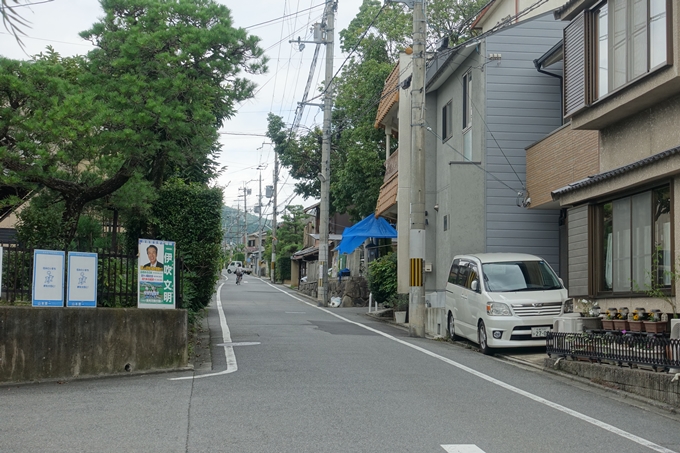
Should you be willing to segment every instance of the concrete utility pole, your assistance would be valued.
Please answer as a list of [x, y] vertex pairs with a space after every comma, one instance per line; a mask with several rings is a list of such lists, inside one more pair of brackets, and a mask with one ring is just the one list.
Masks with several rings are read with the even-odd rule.
[[411, 169], [412, 181], [410, 193], [411, 216], [410, 237], [410, 290], [409, 313], [409, 330], [411, 336], [425, 337], [425, 298], [423, 282], [423, 264], [425, 253], [425, 132], [424, 110], [425, 98], [425, 43], [426, 37], [425, 0], [415, 0], [413, 14], [413, 47], [412, 62], [413, 72], [411, 88], [411, 130], [412, 134], [411, 161]]
[[243, 190], [244, 204], [244, 234], [243, 236], [244, 254], [247, 247], [248, 243], [247, 244], [248, 238], [248, 221], [247, 214], [247, 189], [244, 182]]
[[331, 126], [332, 106], [332, 89], [334, 42], [334, 12], [338, 2], [334, 0], [327, 0], [326, 5], [325, 33], [326, 55], [323, 134], [322, 141], [322, 150], [321, 173], [319, 177], [321, 184], [320, 219], [319, 232], [319, 266], [318, 289], [318, 306], [328, 306], [328, 275], [327, 271], [329, 263], [329, 207], [330, 173]]
[[273, 186], [273, 205], [272, 228], [272, 247], [270, 271], [270, 281], [275, 282], [276, 248], [278, 240], [277, 235], [277, 192], [278, 170], [278, 154], [274, 146], [274, 163]]
[[[262, 256], [262, 249], [261, 251], [262, 243], [262, 176], [260, 170], [259, 179], [258, 209], [259, 218], [258, 219], [258, 238], [257, 247], [256, 276], [261, 277], [260, 263]], [[261, 168], [258, 169], [261, 170]]]

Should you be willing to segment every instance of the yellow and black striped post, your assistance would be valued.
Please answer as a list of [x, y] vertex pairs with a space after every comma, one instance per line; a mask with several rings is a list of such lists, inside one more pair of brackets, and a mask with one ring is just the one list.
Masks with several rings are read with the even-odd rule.
[[410, 287], [423, 287], [423, 258], [410, 258]]

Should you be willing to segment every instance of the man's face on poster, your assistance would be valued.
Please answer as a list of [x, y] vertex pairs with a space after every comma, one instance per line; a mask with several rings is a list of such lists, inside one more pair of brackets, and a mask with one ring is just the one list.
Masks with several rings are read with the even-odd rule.
[[157, 258], [157, 251], [155, 247], [148, 247], [147, 249], [147, 253], [149, 260], [150, 263], [155, 263]]

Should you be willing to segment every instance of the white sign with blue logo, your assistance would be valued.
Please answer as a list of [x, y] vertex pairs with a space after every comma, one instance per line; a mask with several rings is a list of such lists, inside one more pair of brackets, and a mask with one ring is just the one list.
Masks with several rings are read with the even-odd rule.
[[97, 253], [73, 252], [68, 252], [68, 286], [67, 307], [96, 307], [96, 303], [97, 297], [98, 257]]
[[63, 307], [64, 303], [64, 268], [65, 254], [63, 251], [43, 250], [35, 249], [34, 254], [32, 304], [35, 307], [41, 306], [54, 307]]

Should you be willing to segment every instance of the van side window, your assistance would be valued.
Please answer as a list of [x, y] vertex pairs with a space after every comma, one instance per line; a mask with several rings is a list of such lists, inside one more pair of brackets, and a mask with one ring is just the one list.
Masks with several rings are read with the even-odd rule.
[[471, 264], [469, 268], [469, 272], [464, 286], [468, 289], [471, 289], [472, 282], [476, 280], [479, 280], [479, 274], [477, 266], [475, 264]]
[[453, 261], [450, 271], [449, 275], [448, 280], [449, 283], [456, 284], [458, 272], [459, 270], [459, 260], [457, 259]]
[[466, 281], [467, 281], [470, 270], [469, 265], [470, 267], [470, 262], [461, 262], [459, 270], [458, 277], [455, 283], [456, 285], [465, 287], [466, 285]]

